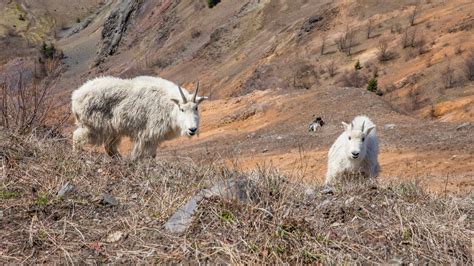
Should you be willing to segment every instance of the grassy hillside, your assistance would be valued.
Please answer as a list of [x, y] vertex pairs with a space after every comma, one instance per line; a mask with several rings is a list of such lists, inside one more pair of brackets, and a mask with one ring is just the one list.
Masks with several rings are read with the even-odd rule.
[[[361, 262], [472, 264], [470, 233], [469, 229], [472, 222], [472, 195], [467, 197], [427, 194], [415, 183], [401, 183], [382, 186], [374, 182], [361, 182], [337, 185], [332, 191], [298, 181], [297, 176], [287, 177], [270, 168], [261, 167], [249, 172], [243, 172], [218, 164], [204, 165], [182, 157], [160, 158], [159, 162], [147, 161], [137, 163], [108, 159], [102, 154], [91, 153], [77, 154], [71, 153], [69, 144], [62, 139], [49, 139], [41, 141], [33, 137], [25, 138], [13, 136], [3, 131], [0, 143], [3, 175], [0, 181], [0, 233], [2, 237], [0, 259], [1, 263], [99, 263], [158, 263], [173, 262], [190, 263], [221, 262], [244, 263], [348, 263]], [[216, 183], [227, 179], [248, 180], [252, 186], [247, 192], [253, 195], [246, 200], [215, 196], [204, 199], [197, 209], [190, 227], [184, 233], [174, 234], [166, 231], [163, 225], [171, 215], [195, 193]], [[74, 188], [58, 197], [58, 193], [66, 183]]]

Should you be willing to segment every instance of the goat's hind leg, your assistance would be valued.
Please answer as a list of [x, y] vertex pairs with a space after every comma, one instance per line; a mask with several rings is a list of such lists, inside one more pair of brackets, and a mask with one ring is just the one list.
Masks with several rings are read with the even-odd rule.
[[119, 136], [112, 136], [106, 141], [104, 146], [106, 151], [109, 156], [114, 157], [120, 158], [121, 157], [119, 152], [118, 149], [119, 143], [120, 145], [121, 137]]

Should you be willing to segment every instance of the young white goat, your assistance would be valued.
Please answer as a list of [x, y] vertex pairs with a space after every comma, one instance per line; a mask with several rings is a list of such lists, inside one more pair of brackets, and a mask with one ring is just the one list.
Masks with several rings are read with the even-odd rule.
[[365, 116], [358, 116], [349, 124], [342, 122], [345, 130], [337, 139], [330, 149], [328, 155], [328, 167], [325, 184], [330, 184], [337, 178], [341, 176], [354, 174], [366, 177], [376, 177], [380, 169], [378, 161], [378, 141], [375, 126], [371, 120]]
[[180, 135], [186, 135], [190, 137], [198, 133], [199, 127], [199, 117], [198, 106], [206, 97], [198, 97], [199, 82], [193, 95], [171, 82], [157, 77], [141, 76], [132, 79], [123, 79], [112, 77], [101, 77], [89, 81], [73, 92], [72, 97], [72, 112], [76, 120], [77, 129], [73, 132], [73, 147], [76, 151], [86, 144], [100, 145], [104, 144], [107, 153], [111, 156], [120, 156], [117, 148], [123, 135], [130, 137], [134, 143], [131, 159], [136, 159], [146, 156], [155, 157], [157, 147], [162, 141], [174, 138]]

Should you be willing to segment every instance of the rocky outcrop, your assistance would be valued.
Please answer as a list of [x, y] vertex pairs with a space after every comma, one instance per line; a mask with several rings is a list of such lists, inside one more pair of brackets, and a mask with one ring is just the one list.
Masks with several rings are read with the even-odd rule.
[[142, 2], [134, 0], [123, 0], [118, 5], [105, 21], [102, 31], [101, 42], [99, 48], [97, 52], [97, 56], [95, 61], [95, 65], [100, 65], [104, 61], [107, 56], [112, 55], [116, 52], [119, 45], [122, 39], [123, 35], [126, 31], [129, 23], [132, 18]]

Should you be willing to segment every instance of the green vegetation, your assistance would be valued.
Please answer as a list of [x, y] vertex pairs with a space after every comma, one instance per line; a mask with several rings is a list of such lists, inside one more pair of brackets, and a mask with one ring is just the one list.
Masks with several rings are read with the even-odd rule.
[[53, 44], [49, 44], [43, 43], [41, 50], [42, 53], [45, 58], [53, 59], [56, 54], [56, 49], [54, 45]]
[[213, 8], [215, 6], [222, 1], [220, 0], [207, 0], [207, 3], [209, 8]]
[[367, 90], [371, 92], [374, 92], [378, 90], [377, 78], [375, 77], [371, 79], [370, 79], [367, 85]]
[[230, 222], [234, 221], [235, 218], [233, 214], [229, 211], [222, 211], [219, 216], [222, 220], [226, 222]]
[[42, 207], [46, 206], [49, 202], [48, 196], [43, 194], [44, 195], [39, 195], [35, 200], [35, 205], [39, 206], [37, 207]]
[[18, 194], [17, 192], [9, 191], [2, 191], [4, 190], [0, 191], [0, 200], [5, 200], [15, 198], [19, 195]]
[[361, 61], [357, 60], [354, 66], [355, 70], [359, 70], [362, 69], [361, 64], [360, 66], [360, 62]]

